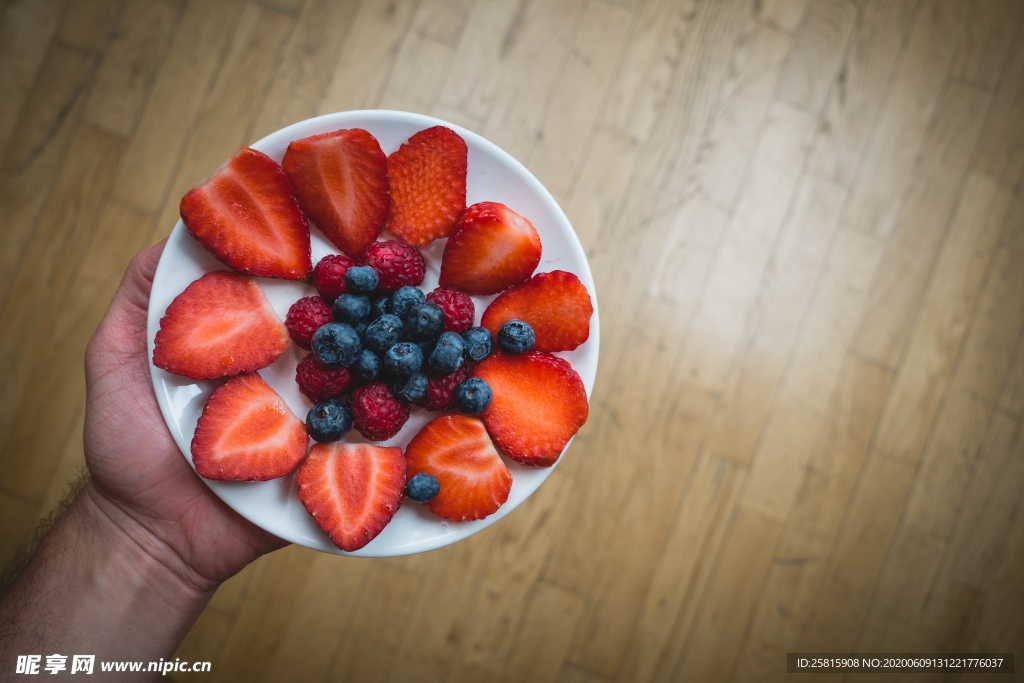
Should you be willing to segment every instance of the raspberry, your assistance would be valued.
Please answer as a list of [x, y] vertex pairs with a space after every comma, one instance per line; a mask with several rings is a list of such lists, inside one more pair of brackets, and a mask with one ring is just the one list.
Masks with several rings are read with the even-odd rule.
[[396, 240], [375, 242], [367, 247], [363, 259], [364, 263], [373, 267], [379, 272], [379, 291], [392, 292], [405, 285], [417, 286], [423, 281], [425, 273], [425, 263], [423, 257], [416, 248]]
[[375, 441], [382, 441], [390, 438], [398, 432], [409, 417], [409, 407], [395, 399], [383, 383], [375, 383], [357, 389], [352, 395], [351, 404], [356, 429], [366, 438]]
[[426, 296], [426, 300], [440, 307], [444, 314], [444, 330], [461, 333], [472, 326], [475, 314], [475, 307], [472, 299], [465, 293], [455, 290], [438, 287]]
[[356, 265], [355, 261], [342, 254], [331, 254], [321, 259], [317, 264], [312, 273], [314, 286], [324, 299], [331, 302], [341, 294], [346, 292], [345, 281], [345, 274], [350, 267]]
[[313, 401], [321, 401], [338, 396], [349, 386], [351, 379], [349, 371], [344, 368], [327, 368], [317, 363], [314, 356], [309, 354], [299, 362], [296, 369], [296, 381], [301, 391]]
[[439, 377], [429, 377], [424, 404], [427, 409], [438, 411], [444, 410], [451, 402], [457, 388], [470, 374], [469, 363], [464, 363], [461, 367], [451, 374]]
[[321, 326], [333, 320], [331, 308], [323, 299], [317, 296], [308, 296], [300, 299], [293, 303], [286, 316], [285, 325], [293, 341], [302, 348], [309, 349], [313, 333]]

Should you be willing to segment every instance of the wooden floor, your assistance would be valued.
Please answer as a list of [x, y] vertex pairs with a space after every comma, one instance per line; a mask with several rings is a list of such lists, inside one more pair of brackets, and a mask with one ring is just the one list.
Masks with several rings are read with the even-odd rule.
[[603, 355], [589, 422], [551, 480], [514, 515], [468, 542], [423, 556], [381, 561], [344, 560], [292, 547], [260, 561], [223, 587], [178, 652], [181, 658], [213, 660], [215, 681], [751, 681], [784, 679], [784, 652], [796, 650], [1015, 650], [1024, 657], [1024, 65], [1024, 1], [945, 0], [351, 0], [5, 0], [0, 31], [0, 202], [5, 232], [0, 254], [2, 335], [0, 529], [5, 561], [81, 467], [82, 350], [131, 254], [170, 231], [180, 195], [239, 147], [287, 123], [320, 113], [377, 106], [435, 114], [486, 135], [525, 162], [562, 202], [588, 252], [600, 292]]

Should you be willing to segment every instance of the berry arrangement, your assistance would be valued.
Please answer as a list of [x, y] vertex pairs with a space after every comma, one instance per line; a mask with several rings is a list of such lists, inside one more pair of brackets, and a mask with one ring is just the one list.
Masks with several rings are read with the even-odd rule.
[[[228, 378], [207, 399], [192, 442], [193, 463], [200, 476], [220, 480], [259, 482], [297, 472], [297, 495], [311, 516], [338, 547], [349, 552], [365, 546], [387, 525], [405, 498], [452, 522], [481, 519], [495, 513], [508, 498], [513, 479], [503, 457], [533, 466], [551, 466], [589, 415], [583, 382], [569, 362], [552, 353], [574, 349], [587, 340], [593, 307], [586, 288], [575, 275], [561, 270], [534, 274], [541, 257], [541, 238], [530, 221], [503, 204], [485, 201], [466, 207], [467, 146], [458, 134], [443, 125], [419, 131], [387, 157], [372, 134], [362, 129], [340, 130], [291, 142], [281, 164], [260, 152], [245, 147], [211, 177], [182, 197], [180, 214], [188, 231], [232, 271], [212, 271], [189, 284], [169, 305], [156, 336], [153, 361], [160, 369], [197, 380]], [[257, 372], [285, 353], [290, 341], [308, 352], [296, 365], [295, 382], [312, 404], [303, 423]], [[317, 294], [295, 300], [281, 323], [253, 276], [310, 281]], [[400, 431], [415, 408], [441, 412], [402, 449], [346, 440], [355, 431], [371, 442], [388, 441]], [[419, 248], [445, 237], [438, 288], [421, 290], [427, 267]], [[316, 226], [339, 251], [311, 264], [310, 226]], [[497, 295], [478, 320], [472, 295]], [[379, 239], [385, 229], [399, 239]]]

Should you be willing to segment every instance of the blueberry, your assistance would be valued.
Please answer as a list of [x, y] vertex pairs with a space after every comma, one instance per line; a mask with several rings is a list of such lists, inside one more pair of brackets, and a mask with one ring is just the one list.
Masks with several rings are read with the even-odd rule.
[[410, 478], [406, 485], [405, 491], [408, 498], [413, 501], [419, 503], [426, 503], [436, 497], [440, 491], [440, 483], [436, 477], [426, 472], [421, 472]]
[[482, 327], [472, 327], [463, 332], [462, 336], [466, 346], [466, 352], [469, 359], [475, 362], [479, 362], [488, 356], [491, 351], [491, 337], [489, 331]]
[[423, 363], [423, 358], [421, 350], [415, 343], [407, 342], [400, 342], [391, 346], [383, 357], [383, 367], [386, 373], [393, 377], [406, 377], [421, 370]]
[[375, 319], [387, 313], [391, 313], [391, 300], [389, 296], [383, 295], [375, 298], [372, 303], [371, 319]]
[[484, 411], [491, 402], [492, 394], [491, 389], [485, 380], [475, 377], [470, 377], [457, 386], [454, 396], [455, 404], [461, 411], [470, 414], [478, 414]]
[[444, 321], [444, 315], [442, 309], [431, 303], [423, 303], [410, 308], [405, 317], [405, 336], [414, 341], [422, 341], [432, 339], [442, 332]]
[[347, 293], [343, 293], [335, 299], [333, 306], [333, 313], [336, 320], [353, 324], [364, 320], [370, 316], [371, 310], [371, 303], [369, 297], [365, 295]]
[[390, 298], [390, 311], [399, 317], [404, 318], [412, 307], [426, 303], [426, 298], [422, 291], [415, 287], [406, 285], [401, 287], [392, 294]]
[[424, 360], [429, 359], [430, 355], [432, 352], [436, 343], [436, 339], [429, 339], [431, 340], [420, 341], [414, 342], [420, 347]]
[[384, 353], [393, 345], [399, 341], [402, 331], [402, 321], [396, 316], [392, 314], [384, 314], [368, 325], [364, 334], [364, 343], [370, 349], [379, 353]]
[[348, 269], [345, 274], [345, 286], [348, 291], [358, 293], [367, 293], [372, 292], [377, 289], [379, 282], [379, 275], [376, 269], [371, 266], [353, 266]]
[[353, 327], [345, 323], [332, 322], [324, 325], [317, 329], [313, 335], [311, 344], [313, 352], [320, 363], [329, 367], [350, 367], [355, 361], [361, 349], [361, 342], [359, 336]]
[[359, 336], [362, 341], [366, 330], [368, 326], [368, 322], [366, 320], [362, 320], [352, 325], [355, 330]]
[[380, 375], [381, 369], [381, 361], [378, 355], [369, 349], [363, 349], [360, 353], [356, 361], [351, 367], [351, 371], [354, 377], [359, 381], [365, 383], [369, 383], [373, 381]]
[[428, 379], [423, 373], [414, 373], [407, 378], [397, 380], [390, 386], [392, 393], [398, 400], [410, 403], [417, 403], [423, 400], [425, 396], [428, 383]]
[[319, 442], [337, 441], [352, 427], [353, 417], [348, 407], [335, 400], [328, 400], [314, 405], [307, 414], [306, 424], [307, 430], [311, 437]]
[[441, 334], [428, 360], [429, 369], [439, 375], [448, 375], [455, 371], [462, 365], [464, 358], [465, 344], [462, 338], [458, 333], [447, 331]]
[[527, 323], [521, 320], [509, 320], [500, 327], [497, 337], [498, 345], [507, 353], [518, 354], [525, 353], [532, 349], [535, 343], [535, 334], [533, 328]]

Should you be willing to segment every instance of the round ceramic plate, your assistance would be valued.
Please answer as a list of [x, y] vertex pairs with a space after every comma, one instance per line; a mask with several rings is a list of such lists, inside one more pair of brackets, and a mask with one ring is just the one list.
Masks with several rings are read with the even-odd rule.
[[[503, 202], [533, 222], [542, 240], [542, 259], [536, 273], [559, 269], [575, 273], [591, 293], [595, 308], [589, 340], [574, 351], [558, 354], [570, 361], [580, 375], [590, 396], [598, 363], [599, 327], [596, 293], [586, 257], [568, 219], [547, 190], [524, 166], [490, 141], [456, 125], [424, 115], [396, 111], [368, 110], [342, 112], [309, 119], [279, 130], [251, 146], [280, 162], [290, 141], [339, 129], [363, 128], [375, 135], [386, 154], [392, 153], [415, 132], [436, 125], [446, 125], [461, 135], [468, 146], [467, 205], [486, 200]], [[405, 502], [387, 527], [375, 539], [359, 550], [348, 554], [335, 547], [307, 513], [297, 496], [294, 474], [268, 482], [224, 482], [204, 480], [214, 493], [249, 521], [290, 542], [331, 553], [373, 557], [405, 555], [435, 549], [468, 537], [501, 519], [526, 500], [555, 468], [529, 468], [506, 459], [514, 480], [508, 500], [494, 515], [479, 521], [452, 523], [436, 517], [420, 506]], [[158, 325], [168, 305], [188, 284], [205, 273], [226, 268], [188, 234], [180, 219], [173, 228], [155, 275], [148, 313], [148, 346], [150, 358]], [[217, 382], [196, 382], [151, 366], [153, 385], [163, 416], [176, 442], [191, 465], [190, 444], [203, 404]], [[294, 379], [295, 366], [306, 352], [294, 345], [272, 365], [258, 372], [303, 420], [312, 403], [299, 391]], [[309, 283], [259, 278], [259, 283], [281, 320], [294, 300], [316, 293]], [[417, 408], [401, 431], [383, 445], [403, 447], [436, 414]], [[424, 250], [428, 270], [421, 288], [428, 292], [436, 286], [445, 240], [437, 240]], [[314, 227], [312, 231], [312, 263], [336, 250]], [[475, 297], [476, 323], [493, 297]], [[360, 440], [354, 429], [346, 438]]]

